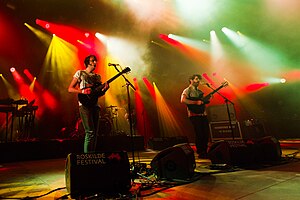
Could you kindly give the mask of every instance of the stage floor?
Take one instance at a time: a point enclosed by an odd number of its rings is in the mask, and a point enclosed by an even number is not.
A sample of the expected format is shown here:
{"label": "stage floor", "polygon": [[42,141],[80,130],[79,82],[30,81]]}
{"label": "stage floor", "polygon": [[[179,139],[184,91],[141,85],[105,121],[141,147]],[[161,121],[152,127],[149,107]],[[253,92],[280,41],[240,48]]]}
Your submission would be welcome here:
{"label": "stage floor", "polygon": [[[293,147],[283,149],[282,161],[275,164],[246,168],[237,167],[220,169],[210,169],[211,161],[208,159],[200,159],[196,158],[196,163],[195,176],[189,181],[176,180],[172,181],[160,181],[142,190],[138,194],[137,190],[141,189],[141,185],[154,180],[153,177],[144,177],[140,176],[134,179],[135,183],[128,194],[122,197],[111,196],[101,197],[91,197],[88,199],[177,199],[175,200],[224,199],[263,200],[284,199],[295,200],[300,198],[300,165],[298,152],[298,148]],[[33,199],[65,199],[70,198],[66,189],[65,178],[65,158],[56,158],[54,159],[4,163],[0,163],[0,195],[1,199],[11,198],[18,199],[22,199],[26,197],[36,197]],[[134,152],[135,163],[140,164],[145,163],[147,166],[159,152],[151,150],[147,150],[139,152]],[[129,159],[132,164],[132,152],[128,152]],[[99,179],[99,182],[104,180]]]}

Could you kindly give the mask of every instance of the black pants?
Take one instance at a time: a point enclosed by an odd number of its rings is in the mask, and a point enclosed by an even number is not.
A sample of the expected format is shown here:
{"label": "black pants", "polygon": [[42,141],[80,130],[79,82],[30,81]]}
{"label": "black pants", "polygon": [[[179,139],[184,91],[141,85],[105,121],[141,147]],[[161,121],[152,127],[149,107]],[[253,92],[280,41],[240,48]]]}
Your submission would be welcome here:
{"label": "black pants", "polygon": [[193,116],[189,118],[194,128],[196,139],[195,137],[195,142],[197,150],[197,153],[200,154],[207,153],[208,142],[209,134],[209,122],[207,116]]}

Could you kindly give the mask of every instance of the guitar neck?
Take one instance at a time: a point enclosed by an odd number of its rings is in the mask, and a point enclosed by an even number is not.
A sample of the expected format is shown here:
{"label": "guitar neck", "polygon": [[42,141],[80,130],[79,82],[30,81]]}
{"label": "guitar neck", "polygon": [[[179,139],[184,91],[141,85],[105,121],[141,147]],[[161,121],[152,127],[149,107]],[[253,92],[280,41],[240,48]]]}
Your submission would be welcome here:
{"label": "guitar neck", "polygon": [[222,85],[220,86],[216,89],[209,94],[212,95],[217,92],[222,88],[225,86]]}
{"label": "guitar neck", "polygon": [[121,75],[125,73],[129,72],[132,70],[128,67],[126,67],[126,68],[114,76],[105,82],[109,83],[108,84],[115,80],[117,78]]}
{"label": "guitar neck", "polygon": [[219,90],[227,85],[227,83],[225,83],[223,84],[217,88],[207,95],[206,96],[206,97],[210,96],[219,91]]}
{"label": "guitar neck", "polygon": [[123,74],[123,72],[120,72],[120,73],[114,76],[105,82],[107,82],[109,84],[110,83]]}

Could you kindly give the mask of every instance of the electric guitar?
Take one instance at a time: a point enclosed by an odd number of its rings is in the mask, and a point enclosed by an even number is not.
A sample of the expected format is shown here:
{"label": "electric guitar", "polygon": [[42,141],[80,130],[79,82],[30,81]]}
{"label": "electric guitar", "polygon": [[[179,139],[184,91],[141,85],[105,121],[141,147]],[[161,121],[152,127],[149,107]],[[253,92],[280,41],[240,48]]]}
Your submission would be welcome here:
{"label": "electric guitar", "polygon": [[228,86],[228,82],[226,81],[222,83],[221,86],[220,86],[207,95],[201,98],[187,98],[190,100],[200,100],[204,103],[201,105],[191,104],[187,104],[188,109],[194,113],[199,114],[200,114],[204,113],[205,109],[205,104],[206,104],[210,103],[210,99],[213,94],[217,92],[222,88]]}
{"label": "electric guitar", "polygon": [[[92,106],[96,104],[98,100],[98,97],[103,96],[105,93],[107,91],[102,89],[105,87],[105,83],[103,84],[100,82],[95,82],[97,83],[92,83],[91,89],[91,93],[89,94],[78,94],[78,99],[81,104],[87,107],[88,107]],[[127,67],[107,81],[105,82],[109,84],[110,83],[123,74],[126,73],[130,72],[132,70],[128,67]]]}

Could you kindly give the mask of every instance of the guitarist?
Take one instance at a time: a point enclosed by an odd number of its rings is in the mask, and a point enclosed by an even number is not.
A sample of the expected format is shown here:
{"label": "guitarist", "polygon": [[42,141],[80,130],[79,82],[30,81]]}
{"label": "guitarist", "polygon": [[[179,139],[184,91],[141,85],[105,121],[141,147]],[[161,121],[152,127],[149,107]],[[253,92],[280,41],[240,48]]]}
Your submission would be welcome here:
{"label": "guitarist", "polygon": [[[101,76],[95,73],[94,73],[97,63],[97,59],[95,55],[90,55],[85,58],[84,63],[86,70],[80,70],[76,71],[70,84],[68,88],[68,92],[73,93],[78,93],[78,99],[81,95],[90,101],[88,103],[84,103],[78,100],[79,106],[79,111],[83,126],[85,131],[84,148],[84,153],[90,153],[95,152],[96,148],[97,138],[97,134],[99,126],[100,111],[100,107],[98,104],[98,96],[94,95],[95,96],[87,97],[92,93],[92,89],[95,84],[101,84]],[[102,90],[102,96],[107,91],[109,87],[108,83],[104,83]]]}
{"label": "guitarist", "polygon": [[198,157],[201,158],[206,159],[207,157],[207,152],[209,133],[209,123],[205,109],[205,104],[209,102],[205,101],[203,101],[204,93],[198,88],[201,80],[202,79],[201,75],[197,74],[193,74],[189,79],[189,86],[185,89],[183,91],[181,97],[181,103],[183,103],[187,105],[187,110],[188,116],[193,126],[195,133],[195,141]]}

